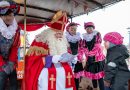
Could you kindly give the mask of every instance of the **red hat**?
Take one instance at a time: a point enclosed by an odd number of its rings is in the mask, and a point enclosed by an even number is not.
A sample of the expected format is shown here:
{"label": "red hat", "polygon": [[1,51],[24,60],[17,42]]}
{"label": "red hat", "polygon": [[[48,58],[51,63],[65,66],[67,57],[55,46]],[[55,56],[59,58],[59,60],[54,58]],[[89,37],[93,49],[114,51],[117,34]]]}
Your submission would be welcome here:
{"label": "red hat", "polygon": [[49,27],[50,27],[57,31],[64,31],[64,29],[65,27],[68,22],[68,20],[66,12],[60,11],[58,11],[53,17],[52,21],[50,22]]}
{"label": "red hat", "polygon": [[66,31],[68,31],[71,26],[76,26],[80,25],[80,24],[73,22],[69,23],[66,27]]}
{"label": "red hat", "polygon": [[11,10],[14,14],[14,15],[18,14],[20,9],[20,5],[19,5],[12,1],[0,1],[0,15],[4,15],[9,11],[7,10]]}
{"label": "red hat", "polygon": [[104,37],[104,39],[103,37],[104,41],[108,41],[114,44],[119,45],[123,43],[123,37],[117,32],[109,32],[111,33],[107,33]]}
{"label": "red hat", "polygon": [[95,30],[95,26],[93,22],[86,22],[88,23],[84,23],[84,28],[86,29],[88,27],[93,27]]}

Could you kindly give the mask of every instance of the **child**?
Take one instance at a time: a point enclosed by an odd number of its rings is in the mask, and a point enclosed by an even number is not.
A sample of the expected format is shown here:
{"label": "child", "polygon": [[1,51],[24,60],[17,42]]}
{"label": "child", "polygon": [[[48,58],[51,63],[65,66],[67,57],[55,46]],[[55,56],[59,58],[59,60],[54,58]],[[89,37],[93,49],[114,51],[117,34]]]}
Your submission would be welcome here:
{"label": "child", "polygon": [[[104,57],[101,45],[101,36],[99,32],[93,29],[95,29],[95,26],[93,22],[88,22],[84,24],[84,27],[86,31],[87,32],[83,34],[83,39],[80,43],[80,47],[81,46],[78,53],[79,53],[78,55],[78,59],[79,61],[80,59],[83,63],[84,61],[82,61],[83,59],[84,56],[85,56],[86,59],[84,59],[85,60],[86,64],[85,68],[84,69],[84,76],[90,79],[92,79],[92,83],[94,88],[94,90],[97,90],[98,85],[99,82],[99,86],[100,90],[104,90],[104,83],[103,81],[104,73],[103,69],[104,71],[104,63],[105,55]],[[97,82],[98,80],[98,83]]]}
{"label": "child", "polygon": [[[77,32],[77,27],[79,24],[73,22],[69,24],[68,25],[66,28],[66,37],[69,43],[71,51],[73,55],[77,55],[78,49],[79,45],[78,47],[79,43],[80,39],[81,41],[80,33]],[[74,70],[75,76],[76,89],[78,90],[79,86],[79,80],[81,75],[82,77],[83,66],[82,68],[82,63],[78,62],[76,63],[75,64]]]}
{"label": "child", "polygon": [[107,50],[106,60],[105,75],[104,82],[106,87],[111,87],[111,90],[128,90],[128,81],[130,78],[130,72],[127,65],[126,61],[128,60],[129,54],[127,49],[123,44],[122,46],[123,42],[123,37],[117,32],[109,32],[111,33],[107,33],[104,37],[105,44],[104,42],[105,47]]}

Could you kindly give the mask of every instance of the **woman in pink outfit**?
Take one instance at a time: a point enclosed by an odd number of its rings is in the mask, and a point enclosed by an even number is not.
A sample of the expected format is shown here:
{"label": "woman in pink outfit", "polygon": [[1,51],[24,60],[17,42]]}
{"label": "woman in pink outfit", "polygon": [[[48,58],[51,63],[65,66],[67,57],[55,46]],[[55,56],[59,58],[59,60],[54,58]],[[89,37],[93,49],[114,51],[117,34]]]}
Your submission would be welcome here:
{"label": "woman in pink outfit", "polygon": [[94,88],[94,90],[98,90],[97,89],[99,83],[99,86],[100,90],[104,90],[104,84],[103,80],[104,74],[104,64],[105,56],[103,55],[103,51],[101,45],[102,39],[101,41],[101,36],[99,32],[95,30],[95,26],[93,22],[88,22],[84,24],[84,27],[86,31],[87,32],[83,34],[83,39],[80,43],[80,46],[78,54],[78,60],[82,61],[80,62],[85,62],[86,64],[84,68],[84,76],[90,79],[92,79],[92,83]]}

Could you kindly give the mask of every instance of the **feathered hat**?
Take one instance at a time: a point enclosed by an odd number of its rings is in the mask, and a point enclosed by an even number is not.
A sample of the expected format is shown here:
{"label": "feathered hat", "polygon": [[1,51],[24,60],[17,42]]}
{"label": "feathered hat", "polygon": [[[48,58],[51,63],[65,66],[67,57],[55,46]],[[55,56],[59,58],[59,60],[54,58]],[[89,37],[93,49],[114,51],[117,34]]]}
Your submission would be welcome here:
{"label": "feathered hat", "polygon": [[66,31],[68,31],[71,26],[76,26],[80,25],[80,24],[73,22],[69,23],[66,27]]}
{"label": "feathered hat", "polygon": [[19,5],[12,1],[0,1],[0,15],[6,15],[9,9],[10,10],[14,13],[14,15],[18,14],[20,9],[20,5]]}

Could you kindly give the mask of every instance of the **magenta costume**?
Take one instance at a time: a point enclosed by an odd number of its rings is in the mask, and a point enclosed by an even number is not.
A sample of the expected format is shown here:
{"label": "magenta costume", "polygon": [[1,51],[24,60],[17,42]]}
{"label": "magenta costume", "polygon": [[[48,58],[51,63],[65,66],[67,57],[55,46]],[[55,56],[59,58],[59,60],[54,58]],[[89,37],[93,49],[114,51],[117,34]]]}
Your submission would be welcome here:
{"label": "magenta costume", "polygon": [[[89,78],[92,79],[96,80],[100,79],[104,77],[104,65],[105,55],[104,57],[103,52],[102,48],[103,49],[101,45],[101,41],[102,42],[100,33],[94,30],[91,34],[86,33],[84,34],[83,35],[83,40],[80,41],[80,43],[79,47],[80,47],[78,51],[78,60],[81,61],[83,60],[83,56],[85,56],[86,60],[86,65],[84,69],[84,76]],[[90,22],[91,23],[87,23],[88,26],[91,27],[95,28],[94,24]]]}

